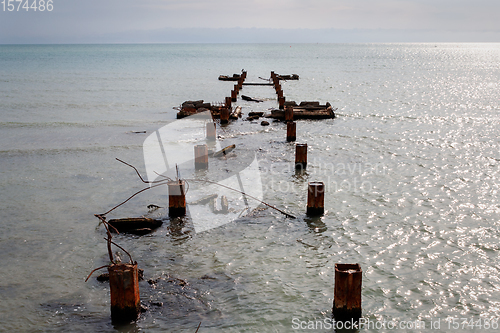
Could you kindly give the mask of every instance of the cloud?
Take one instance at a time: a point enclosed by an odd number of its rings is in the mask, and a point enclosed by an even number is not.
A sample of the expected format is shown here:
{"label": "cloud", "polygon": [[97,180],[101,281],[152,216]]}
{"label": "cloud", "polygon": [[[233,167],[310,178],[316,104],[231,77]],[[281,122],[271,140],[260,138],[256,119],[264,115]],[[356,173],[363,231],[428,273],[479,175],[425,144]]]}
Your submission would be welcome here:
{"label": "cloud", "polygon": [[500,10],[500,1],[494,0],[440,0],[383,0],[379,1],[359,0],[216,0],[143,0],[139,1],[121,0],[88,0],[86,1],[55,1],[53,12],[2,12],[0,24],[0,42],[20,42],[28,40],[84,40],[133,31],[149,31],[153,33],[159,29],[174,28],[236,28],[287,29],[327,29],[400,30],[434,30],[442,32],[465,33],[479,35],[499,31],[496,15]]}

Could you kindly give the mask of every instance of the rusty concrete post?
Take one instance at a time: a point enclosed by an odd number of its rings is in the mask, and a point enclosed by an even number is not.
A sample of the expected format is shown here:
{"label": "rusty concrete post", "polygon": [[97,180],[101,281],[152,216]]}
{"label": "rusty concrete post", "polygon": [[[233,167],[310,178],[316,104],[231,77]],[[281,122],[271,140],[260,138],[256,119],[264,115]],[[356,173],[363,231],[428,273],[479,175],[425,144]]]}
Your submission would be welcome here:
{"label": "rusty concrete post", "polygon": [[220,123],[223,124],[227,124],[229,121],[229,117],[230,113],[228,108],[224,107],[220,109]]}
{"label": "rusty concrete post", "polygon": [[288,122],[293,121],[293,107],[291,106],[286,106],[285,109],[285,121]]}
{"label": "rusty concrete post", "polygon": [[277,94],[279,94],[279,91],[282,91],[282,88],[280,84],[278,83],[277,82],[275,89]]}
{"label": "rusty concrete post", "polygon": [[277,76],[274,76],[273,83],[276,90],[278,89],[279,83],[279,78],[278,80]]}
{"label": "rusty concrete post", "polygon": [[296,123],[294,122],[287,122],[287,138],[286,136],[287,142],[297,141],[296,140]]}
{"label": "rusty concrete post", "polygon": [[350,321],[351,319],[358,320],[361,316],[362,309],[361,304],[362,275],[362,271],[359,264],[341,264],[335,263],[335,270],[334,294],[333,313],[336,321]]}
{"label": "rusty concrete post", "polygon": [[278,99],[281,98],[283,98],[284,97],[283,92],[283,90],[279,90],[277,93]]}
{"label": "rusty concrete post", "polygon": [[274,71],[271,71],[271,76],[270,76],[273,81],[274,81],[275,73]]}
{"label": "rusty concrete post", "polygon": [[139,317],[140,311],[140,300],[137,263],[133,264],[121,264],[114,264],[108,267],[111,301],[111,314],[112,322],[117,323],[127,323],[135,320]]}
{"label": "rusty concrete post", "polygon": [[278,98],[279,108],[280,110],[284,109],[285,99],[285,97],[280,97]]}
{"label": "rusty concrete post", "polygon": [[309,182],[308,185],[307,209],[306,215],[310,216],[319,216],[324,214],[324,182]]}
{"label": "rusty concrete post", "polygon": [[206,139],[209,141],[215,141],[216,139],[216,124],[213,122],[208,122],[206,125]]}
{"label": "rusty concrete post", "polygon": [[232,102],[232,98],[230,97],[226,97],[225,100],[225,107],[230,109],[232,107],[231,102]]}
{"label": "rusty concrete post", "polygon": [[178,180],[174,181],[167,182],[168,187],[169,201],[169,217],[173,218],[185,216],[186,214],[185,186],[185,182],[182,180]]}
{"label": "rusty concrete post", "polygon": [[238,87],[238,90],[241,90],[243,86],[244,78],[242,77],[241,76],[239,80],[238,81],[238,85],[237,83]]}
{"label": "rusty concrete post", "polygon": [[197,145],[194,147],[195,157],[195,169],[198,170],[204,169],[208,169],[208,148],[206,144],[199,144],[201,145]]}
{"label": "rusty concrete post", "polygon": [[237,93],[235,94],[239,94],[239,85],[237,84],[235,84],[233,90]]}
{"label": "rusty concrete post", "polygon": [[245,80],[247,76],[247,72],[245,71],[243,71],[241,75],[241,76],[243,79],[244,80]]}
{"label": "rusty concrete post", "polygon": [[307,144],[296,144],[295,164],[295,168],[298,169],[304,170],[306,168],[307,164]]}
{"label": "rusty concrete post", "polygon": [[237,92],[234,90],[232,90],[231,93],[231,98],[232,102],[236,102],[237,100]]}

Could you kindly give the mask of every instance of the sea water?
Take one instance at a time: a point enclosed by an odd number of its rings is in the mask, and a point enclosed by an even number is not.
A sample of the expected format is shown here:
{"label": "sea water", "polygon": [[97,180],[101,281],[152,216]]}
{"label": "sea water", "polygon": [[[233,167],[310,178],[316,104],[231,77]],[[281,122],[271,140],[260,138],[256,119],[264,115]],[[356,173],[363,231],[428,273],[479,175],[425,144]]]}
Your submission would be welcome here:
{"label": "sea water", "polygon": [[[500,44],[172,44],[164,45],[0,45],[0,254],[0,331],[101,331],[194,332],[201,321],[200,332],[289,332],[331,318],[335,263],[359,263],[363,271],[362,307],[364,319],[374,322],[425,322],[427,330],[440,319],[440,330],[454,329],[456,318],[485,322],[500,317],[499,202],[500,130]],[[92,269],[108,264],[104,229],[93,215],[107,211],[145,186],[131,168],[115,160],[125,160],[146,175],[142,145],[148,136],[175,119],[177,106],[188,99],[222,103],[234,84],[217,80],[218,75],[238,73],[248,71],[247,82],[264,82],[271,72],[300,75],[300,81],[281,82],[286,100],[330,102],[336,110],[336,119],[297,122],[297,142],[309,144],[307,173],[294,173],[294,145],[285,141],[285,124],[276,121],[265,127],[242,119],[218,130],[221,146],[236,144],[235,151],[213,171],[223,173],[239,164],[242,152],[252,152],[258,160],[264,201],[298,217],[293,220],[263,205],[249,216],[197,233],[188,220],[179,224],[169,220],[164,207],[152,214],[165,220],[163,226],[148,236],[115,235],[112,239],[126,249],[146,272],[141,285],[141,301],[148,309],[135,324],[119,328],[111,323],[109,286],[92,278],[84,281]],[[143,193],[109,214],[109,218],[148,216],[148,205],[168,206],[167,188],[159,187]],[[308,181],[325,181],[325,216],[318,218],[305,217]],[[277,106],[273,87],[244,86],[242,94],[266,100],[262,103],[238,101],[245,114]],[[154,289],[154,279],[168,281]],[[118,249],[125,262],[128,256]]]}

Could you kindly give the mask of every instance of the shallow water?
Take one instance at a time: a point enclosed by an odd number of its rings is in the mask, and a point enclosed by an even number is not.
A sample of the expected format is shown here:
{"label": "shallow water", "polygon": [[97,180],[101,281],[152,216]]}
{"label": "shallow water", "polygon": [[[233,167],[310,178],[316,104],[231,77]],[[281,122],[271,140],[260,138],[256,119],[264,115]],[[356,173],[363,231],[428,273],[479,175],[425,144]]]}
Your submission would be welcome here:
{"label": "shallow water", "polygon": [[[498,198],[500,153],[499,111],[500,44],[419,44],[245,45],[108,45],[0,46],[0,186],[1,260],[4,271],[0,276],[0,326],[4,331],[194,331],[201,320],[200,332],[293,332],[293,321],[323,320],[332,314],[334,263],[359,263],[363,270],[363,317],[370,320],[421,321],[441,320],[441,331],[450,331],[446,318],[495,319],[500,315],[500,267],[498,257],[500,203]],[[259,122],[238,121],[220,130],[222,146],[236,144],[237,148],[213,173],[244,166],[240,157],[252,152],[259,160],[264,200],[299,217],[292,220],[269,208],[205,232],[197,232],[189,218],[181,225],[167,220],[165,208],[152,214],[166,219],[161,229],[144,237],[117,235],[114,239],[131,253],[145,271],[146,280],[168,276],[186,280],[190,287],[183,289],[170,282],[154,290],[147,281],[141,282],[141,301],[150,309],[131,327],[114,328],[109,317],[109,285],[84,279],[93,268],[107,264],[105,233],[93,214],[106,211],[143,187],[132,169],[116,161],[116,157],[134,165],[145,175],[142,145],[147,136],[176,118],[173,108],[186,100],[221,101],[229,94],[233,83],[217,81],[217,75],[237,73],[243,68],[248,71],[248,81],[257,81],[272,70],[285,74],[299,73],[301,80],[282,83],[286,99],[328,101],[338,109],[336,120],[297,122],[297,141],[309,144],[307,173],[298,176],[292,169],[294,146],[285,141],[285,124],[277,122],[263,128]],[[148,214],[147,204],[167,205],[167,190],[160,187],[143,193],[109,215],[110,219]],[[307,181],[325,181],[325,215],[319,219],[305,217]],[[271,87],[245,87],[242,93],[257,98],[276,98]],[[264,110],[276,104],[272,99],[260,104],[238,101],[244,112]],[[195,173],[187,165],[182,176]],[[163,308],[151,304],[163,300]]]}

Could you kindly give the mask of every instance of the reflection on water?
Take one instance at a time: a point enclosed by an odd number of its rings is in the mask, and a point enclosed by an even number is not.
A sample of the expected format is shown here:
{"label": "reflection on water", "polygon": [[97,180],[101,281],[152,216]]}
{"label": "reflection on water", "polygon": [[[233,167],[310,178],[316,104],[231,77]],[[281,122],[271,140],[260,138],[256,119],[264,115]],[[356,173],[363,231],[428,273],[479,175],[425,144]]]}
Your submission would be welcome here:
{"label": "reflection on water", "polygon": [[[337,45],[298,45],[291,50],[279,45],[208,45],[64,46],[75,50],[70,54],[54,52],[57,46],[35,47],[0,46],[9,64],[0,69],[1,80],[0,183],[1,264],[6,268],[0,275],[0,331],[178,331],[194,332],[201,320],[200,332],[289,331],[294,317],[307,321],[331,317],[334,263],[359,263],[363,270],[363,317],[372,320],[432,320],[440,317],[443,326],[447,317],[496,318],[500,315],[500,268],[498,264],[500,205],[498,194],[500,137],[498,45],[458,44]],[[309,164],[303,173],[294,170],[294,146],[286,143],[284,123],[273,122],[268,126],[241,120],[219,130],[223,146],[236,145],[233,155],[225,160],[213,160],[208,171],[195,173],[197,177],[212,177],[219,182],[232,171],[246,168],[240,161],[251,153],[258,161],[265,202],[298,216],[291,220],[274,210],[260,205],[249,214],[217,224],[224,214],[210,214],[217,227],[197,233],[191,218],[167,220],[164,208],[150,213],[148,204],[168,207],[167,189],[160,187],[146,191],[111,213],[109,218],[152,216],[166,219],[164,225],[146,237],[118,235],[113,239],[135,257],[147,277],[140,285],[142,302],[148,309],[136,324],[119,328],[111,326],[108,286],[93,279],[83,282],[91,269],[107,264],[105,233],[93,214],[104,212],[144,187],[132,169],[115,161],[116,156],[136,166],[145,174],[142,145],[146,137],[176,117],[171,107],[193,98],[217,101],[227,95],[231,87],[215,79],[244,62],[251,82],[271,71],[300,74],[300,81],[282,83],[288,101],[320,100],[339,107],[336,120],[298,122],[297,141],[307,143]],[[325,181],[325,215],[317,218],[305,217],[308,181]],[[275,106],[275,92],[267,87],[245,87],[251,96],[267,100],[261,104],[239,101],[245,113]],[[36,71],[47,51],[61,58],[47,64],[47,71]],[[236,213],[244,210],[237,197],[228,204]],[[124,57],[105,57],[110,48]],[[186,176],[193,167],[186,164],[181,171]],[[37,75],[25,75],[23,68],[29,68]],[[156,289],[147,282],[159,278]],[[205,195],[221,194],[222,190],[211,190]],[[187,60],[186,52],[201,61]],[[192,215],[202,212],[188,206]]]}
{"label": "reflection on water", "polygon": [[324,232],[328,229],[326,225],[323,221],[323,217],[305,217],[304,220],[309,228],[310,228],[310,230],[316,233],[322,233]]}

